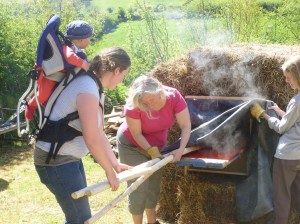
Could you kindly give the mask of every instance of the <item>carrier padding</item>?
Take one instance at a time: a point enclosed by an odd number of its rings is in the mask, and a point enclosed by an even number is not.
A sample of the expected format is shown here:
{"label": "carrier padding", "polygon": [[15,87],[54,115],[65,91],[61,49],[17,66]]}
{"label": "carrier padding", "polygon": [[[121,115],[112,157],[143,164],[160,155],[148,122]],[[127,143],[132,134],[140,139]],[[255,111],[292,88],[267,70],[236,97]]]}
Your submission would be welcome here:
{"label": "carrier padding", "polygon": [[58,35],[59,31],[58,30],[60,23],[60,19],[58,15],[53,15],[47,23],[47,24],[41,35],[38,43],[36,65],[44,70],[44,76],[48,76],[64,69],[73,67],[67,63],[63,56],[63,52],[61,40],[60,40]]}

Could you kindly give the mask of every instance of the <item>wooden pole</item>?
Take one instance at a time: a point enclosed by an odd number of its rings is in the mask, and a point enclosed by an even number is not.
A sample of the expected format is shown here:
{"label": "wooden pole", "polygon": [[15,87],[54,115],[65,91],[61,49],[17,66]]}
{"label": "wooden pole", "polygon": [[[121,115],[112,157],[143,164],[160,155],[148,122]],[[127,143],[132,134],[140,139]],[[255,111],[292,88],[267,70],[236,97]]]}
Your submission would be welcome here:
{"label": "wooden pole", "polygon": [[[133,183],[126,190],[111,201],[98,212],[89,219],[83,223],[86,224],[93,224],[103,216],[111,209],[120,201],[125,197],[135,190],[150,176],[156,171],[160,169],[167,164],[173,160],[174,156],[173,155],[169,155],[161,160],[157,158],[146,162],[132,168],[117,175],[120,181],[120,182],[133,179],[137,177],[139,178]],[[106,180],[96,184],[92,185],[73,193],[72,196],[75,199],[79,198],[83,196],[91,196],[96,194],[109,188],[110,188],[109,184],[107,180]],[[183,155],[188,153],[199,149],[199,147],[193,147],[189,148],[186,148]]]}
{"label": "wooden pole", "polygon": [[[84,196],[91,196],[91,192],[98,193],[110,188],[109,182],[106,180],[100,182],[89,186],[73,193],[72,192],[72,197],[75,199],[77,199]],[[161,160],[158,158],[155,159],[151,160],[134,167],[128,170],[124,171],[117,175],[117,178],[120,180],[120,184],[122,181],[129,180],[134,178],[136,177],[131,178],[131,175],[135,172],[148,167],[152,166]]]}
{"label": "wooden pole", "polygon": [[[142,175],[152,173],[159,169],[171,161],[172,161],[173,157],[172,155],[161,160],[152,166],[139,169],[133,168],[135,169],[129,170],[127,171],[129,172],[123,172],[118,175],[118,180],[119,178],[120,183],[142,176]],[[105,180],[101,182],[90,186],[79,191],[72,193],[72,197],[75,199],[79,198],[81,196],[91,196],[110,188],[110,186],[108,180]]]}
{"label": "wooden pole", "polygon": [[125,197],[131,193],[139,187],[151,174],[147,174],[140,177],[133,183],[122,193],[119,195],[105,206],[104,207],[100,209],[100,211],[93,215],[91,218],[84,222],[84,224],[93,224],[103,216],[111,209],[120,201]]}
{"label": "wooden pole", "polygon": [[[172,161],[173,157],[173,155],[171,155],[161,160],[152,166],[151,167],[147,167],[140,169],[135,169],[131,170],[125,175],[120,175],[120,182],[131,180],[146,174],[151,174],[153,173],[164,166],[171,161]],[[110,188],[110,186],[107,180],[103,182],[104,184],[95,188],[90,188],[92,189],[88,190],[87,195],[90,196],[94,195],[103,191]]]}
{"label": "wooden pole", "polygon": [[109,118],[118,116],[122,116],[123,114],[123,112],[118,112],[116,113],[115,113],[104,115],[105,120],[107,118]]}
{"label": "wooden pole", "polygon": [[[141,176],[145,174],[150,173],[155,169],[155,171],[154,172],[162,167],[171,161],[174,157],[170,155],[161,160],[157,158],[146,162],[134,167],[133,168],[126,171],[124,171],[118,174],[117,177],[121,184],[123,181],[127,181]],[[104,180],[104,181],[91,185],[78,191],[72,193],[72,198],[77,199],[84,196],[91,196],[95,194],[99,193],[110,188],[110,186],[108,180]],[[186,148],[183,153],[183,155],[196,150],[199,150],[199,147],[189,147],[191,148]]]}

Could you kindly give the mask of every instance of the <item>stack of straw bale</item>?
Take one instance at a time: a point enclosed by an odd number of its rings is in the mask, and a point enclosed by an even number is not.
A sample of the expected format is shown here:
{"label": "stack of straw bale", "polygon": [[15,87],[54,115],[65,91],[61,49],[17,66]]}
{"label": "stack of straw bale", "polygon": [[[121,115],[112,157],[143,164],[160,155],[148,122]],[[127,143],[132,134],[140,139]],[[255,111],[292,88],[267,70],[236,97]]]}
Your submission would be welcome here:
{"label": "stack of straw bale", "polygon": [[[300,54],[300,46],[265,45],[249,44],[240,44],[222,48],[206,47],[195,49],[182,57],[157,65],[151,72],[152,75],[160,80],[163,84],[177,88],[181,92],[183,96],[191,95],[208,96],[235,96],[240,97],[263,98],[276,102],[284,110],[291,97],[296,93],[286,84],[281,68],[283,62],[294,55]],[[158,210],[159,218],[169,223],[189,224],[187,223],[236,223],[235,188],[240,177],[221,174],[212,174],[193,172],[183,175],[182,167],[179,167],[173,164],[169,164],[164,169],[164,174],[161,187],[161,196]],[[170,131],[169,142],[171,143],[178,139],[180,133],[177,126]],[[270,214],[250,223],[261,224],[269,222],[274,215]],[[300,216],[299,212],[292,210],[289,224],[296,223]]]}

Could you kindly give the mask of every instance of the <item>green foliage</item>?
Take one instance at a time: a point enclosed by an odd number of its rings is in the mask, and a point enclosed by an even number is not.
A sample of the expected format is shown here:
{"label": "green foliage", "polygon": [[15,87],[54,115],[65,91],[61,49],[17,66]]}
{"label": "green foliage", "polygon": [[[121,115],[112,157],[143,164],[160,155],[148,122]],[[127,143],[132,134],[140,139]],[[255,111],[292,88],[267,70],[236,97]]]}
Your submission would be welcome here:
{"label": "green foliage", "polygon": [[141,16],[139,10],[136,8],[131,7],[129,8],[128,9],[126,13],[126,17],[127,15],[128,20],[133,20],[131,21],[137,20],[141,20]]}
{"label": "green foliage", "polygon": [[[89,22],[94,28],[95,33],[91,44],[87,49],[88,58],[92,58],[103,48],[117,45],[125,49],[130,54],[132,61],[131,69],[124,82],[125,86],[129,86],[137,76],[150,70],[157,64],[168,60],[173,57],[185,52],[196,45],[212,44],[216,45],[239,42],[275,43],[286,44],[299,44],[300,28],[299,0],[291,0],[287,1],[279,0],[213,0],[209,1],[201,0],[174,0],[170,1],[148,0],[115,1],[93,0],[90,7],[84,6],[84,1],[78,0],[21,0],[17,1],[0,1],[0,80],[1,84],[0,93],[0,106],[7,106],[7,96],[11,96],[9,105],[16,105],[17,100],[27,87],[29,80],[26,75],[32,68],[34,64],[37,44],[40,34],[51,14],[58,14],[61,18],[61,25],[60,30],[64,32],[67,23],[73,20],[83,19]],[[112,93],[112,103],[120,104],[123,100],[119,97],[124,93],[118,88],[119,93]],[[181,13],[182,17],[175,19],[167,18],[170,12]],[[127,20],[136,20],[132,21],[122,22]]]}
{"label": "green foliage", "polygon": [[299,44],[300,38],[300,4],[299,0],[289,0],[291,1],[286,1],[286,4],[279,8],[278,11],[278,24],[277,22],[278,27],[276,27],[276,32],[280,31],[280,37],[282,38],[282,42],[285,42],[293,44]]}
{"label": "green foliage", "polygon": [[[127,1],[113,0],[108,1],[106,0],[94,0],[93,2],[93,6],[97,6],[101,7],[102,11],[107,11],[109,8],[113,10],[114,11],[118,9],[120,7],[126,10],[127,10],[132,7],[136,7],[136,5],[137,1],[141,1],[142,0],[125,0]],[[163,5],[165,5],[169,7],[179,7],[187,0],[174,0],[170,1],[162,0],[149,0],[145,1],[146,3],[152,6]]]}
{"label": "green foliage", "polygon": [[261,18],[262,14],[261,10],[258,4],[254,1],[248,0],[244,1],[240,0],[233,0],[225,4],[220,13],[220,16],[224,22],[225,31],[226,29],[230,33],[232,38],[232,42],[250,42],[256,39],[257,31],[261,29],[260,26],[260,21],[256,18]]}
{"label": "green foliage", "polygon": [[[1,19],[0,26],[0,40],[1,44],[0,51],[1,54],[0,61],[1,68],[0,73],[0,80],[1,84],[0,93],[1,98],[5,98],[9,95],[17,96],[20,92],[24,86],[25,78],[24,68],[31,65],[30,55],[33,53],[25,51],[27,49],[31,49],[32,43],[30,40],[34,31],[31,29],[26,29],[30,24],[30,20],[28,21],[28,25],[25,25],[25,20],[21,20],[22,14],[22,10],[17,14],[15,13],[19,11],[18,5],[6,4],[1,3],[0,6],[1,7],[0,14]],[[20,23],[16,23],[16,19],[20,19]]]}
{"label": "green foliage", "polygon": [[[50,15],[55,14],[59,15],[61,19],[60,31],[64,32],[67,24],[73,20],[77,20],[81,19],[87,21],[93,25],[95,34],[92,43],[95,42],[114,27],[116,27],[118,17],[112,18],[114,16],[107,17],[106,14],[100,13],[98,8],[87,8],[81,0],[67,0],[63,1],[57,0],[52,1],[46,0],[23,1],[0,3],[0,51],[1,55],[0,62],[1,67],[0,76],[1,87],[0,90],[0,97],[8,99],[7,96],[12,95],[14,100],[8,104],[16,106],[18,99],[28,86],[29,78],[25,75],[33,68],[36,57],[36,50],[39,37]],[[9,106],[5,100],[1,100],[0,107]],[[87,49],[87,53],[89,54],[90,49]]]}
{"label": "green foliage", "polygon": [[[214,12],[218,12],[218,9],[222,9],[224,6],[225,5],[231,2],[231,0],[212,0],[208,1],[202,0],[186,0],[180,5],[189,10],[200,12],[199,11],[199,9],[207,9],[202,11],[204,12],[208,12],[206,11]],[[276,8],[282,4],[283,4],[284,0],[252,0],[253,3],[256,3],[262,6],[271,10],[275,8]],[[248,1],[246,0],[241,0],[244,1]]]}
{"label": "green foliage", "polygon": [[[37,44],[40,34],[44,27],[49,17],[53,13],[59,13],[63,8],[56,4],[57,1],[52,2],[44,0],[42,1],[30,1],[25,4],[12,2],[1,3],[0,7],[1,15],[1,34],[0,38],[3,42],[5,46],[1,47],[1,55],[0,63],[5,69],[0,71],[0,80],[3,84],[0,89],[0,93],[1,97],[8,93],[15,97],[15,102],[25,90],[29,82],[28,78],[26,75],[33,67],[36,55],[36,50]],[[65,1],[65,4],[70,4],[71,1]],[[74,8],[74,16],[75,14],[76,6]],[[65,10],[69,12],[70,10]]]}
{"label": "green foliage", "polygon": [[[280,0],[256,0],[252,1],[248,0],[214,0],[210,1],[200,0],[193,0],[191,1],[187,1],[184,5],[185,9],[189,10],[187,14],[187,18],[199,18],[202,23],[202,32],[198,35],[201,40],[201,44],[206,44],[211,40],[211,36],[225,40],[224,43],[247,42],[270,43],[291,44],[295,44],[299,43],[299,1],[297,0],[286,1]],[[218,31],[213,29],[211,22],[215,18],[222,22],[219,26]]]}
{"label": "green foliage", "polygon": [[126,12],[124,8],[120,7],[118,9],[117,15],[118,13],[118,20],[122,22],[126,22],[127,20]]}
{"label": "green foliage", "polygon": [[129,48],[134,66],[131,70],[130,75],[127,76],[125,80],[125,84],[129,85],[132,81],[134,79],[142,73],[146,72],[153,68],[156,64],[167,61],[172,57],[178,54],[178,46],[176,41],[172,38],[169,35],[167,22],[163,13],[159,14],[154,14],[151,7],[147,4],[136,1],[141,16],[143,20],[138,23],[128,23],[128,32],[127,37]]}
{"label": "green foliage", "polygon": [[106,96],[107,96],[105,100],[105,113],[110,113],[115,105],[124,105],[125,103],[126,97],[126,93],[128,89],[123,83],[121,83],[113,90],[106,90]]}
{"label": "green foliage", "polygon": [[166,61],[169,57],[170,53],[168,33],[165,20],[164,17],[159,18],[161,19],[156,18],[150,7],[146,5],[138,4],[143,14],[143,18],[146,23],[145,26],[146,26],[145,33],[141,33],[142,35],[140,36],[146,37],[147,41],[149,41],[150,45],[150,47],[155,49],[153,57],[158,59],[157,63],[158,62],[162,62]]}

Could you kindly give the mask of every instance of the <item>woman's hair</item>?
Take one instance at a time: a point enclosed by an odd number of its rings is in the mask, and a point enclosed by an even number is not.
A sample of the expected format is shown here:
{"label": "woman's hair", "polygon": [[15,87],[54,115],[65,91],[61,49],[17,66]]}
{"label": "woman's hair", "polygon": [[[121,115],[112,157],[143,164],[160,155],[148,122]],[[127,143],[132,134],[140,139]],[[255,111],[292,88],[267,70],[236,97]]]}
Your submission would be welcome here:
{"label": "woman's hair", "polygon": [[101,51],[99,55],[95,56],[91,63],[90,70],[94,72],[99,78],[105,73],[110,71],[114,71],[117,67],[119,67],[121,72],[125,70],[130,67],[131,63],[130,58],[127,53],[126,51],[119,47],[109,47],[111,48],[107,48],[102,51]]}
{"label": "woman's hair", "polygon": [[297,81],[299,86],[300,86],[300,56],[294,56],[288,60],[282,65],[282,69],[284,73],[286,72],[290,72],[294,78],[296,78]]}
{"label": "woman's hair", "polygon": [[139,109],[148,113],[150,113],[150,118],[151,116],[151,112],[148,107],[144,105],[142,101],[142,97],[146,94],[159,94],[161,98],[161,99],[165,99],[170,95],[172,95],[172,93],[166,91],[161,82],[159,81],[155,78],[148,75],[141,75],[133,82],[128,92],[126,103],[129,109],[139,108]]}

